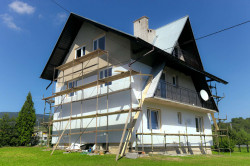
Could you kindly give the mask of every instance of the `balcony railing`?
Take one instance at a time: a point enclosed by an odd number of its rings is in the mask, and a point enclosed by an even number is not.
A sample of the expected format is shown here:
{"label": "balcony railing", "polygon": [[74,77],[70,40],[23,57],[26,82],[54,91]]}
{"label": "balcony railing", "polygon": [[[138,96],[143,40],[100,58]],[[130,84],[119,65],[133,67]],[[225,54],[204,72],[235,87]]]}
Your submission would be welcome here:
{"label": "balcony railing", "polygon": [[157,97],[165,98],[171,100],[187,104],[201,107],[211,109],[215,109],[214,105],[210,99],[207,101],[202,100],[198,92],[182,87],[174,85],[161,80],[158,85],[157,88],[155,95]]}

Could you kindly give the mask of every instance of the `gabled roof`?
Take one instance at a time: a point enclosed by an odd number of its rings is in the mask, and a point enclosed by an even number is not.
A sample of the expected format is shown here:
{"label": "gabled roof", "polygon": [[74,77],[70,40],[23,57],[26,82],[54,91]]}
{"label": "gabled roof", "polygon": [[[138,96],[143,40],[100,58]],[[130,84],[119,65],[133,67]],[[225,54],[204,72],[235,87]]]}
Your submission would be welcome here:
{"label": "gabled roof", "polygon": [[[84,22],[87,22],[105,31],[109,31],[115,33],[128,39],[129,39],[134,47],[140,47],[139,50],[155,48],[153,52],[142,60],[139,61],[148,61],[144,59],[148,59],[149,61],[158,60],[156,61],[163,60],[160,58],[164,58],[166,60],[166,64],[179,70],[185,72],[187,71],[191,73],[195,73],[211,78],[211,79],[222,83],[227,84],[227,82],[215,76],[204,71],[203,69],[201,70],[194,68],[183,61],[178,59],[174,57],[168,52],[163,50],[164,46],[159,43],[161,38],[165,40],[163,29],[168,29],[168,31],[172,30],[175,26],[178,30],[175,30],[176,37],[172,36],[171,41],[166,42],[169,44],[165,47],[171,46],[177,40],[178,36],[182,31],[184,23],[186,23],[189,17],[183,17],[183,18],[165,26],[157,29],[157,33],[163,35],[159,35],[160,38],[156,40],[155,46],[139,38],[107,26],[86,18],[75,14],[71,13],[63,29],[57,42],[41,75],[40,78],[46,79],[51,81],[58,76],[58,72],[54,72],[54,68],[58,66],[62,65],[63,62],[68,53],[71,46],[81,27]],[[133,57],[134,59],[139,58],[137,57]],[[169,31],[168,34],[172,34]]]}
{"label": "gabled roof", "polygon": [[156,29],[156,39],[154,45],[170,54],[172,54],[172,52],[179,38],[186,23],[188,19],[188,16],[186,16],[182,18]]}

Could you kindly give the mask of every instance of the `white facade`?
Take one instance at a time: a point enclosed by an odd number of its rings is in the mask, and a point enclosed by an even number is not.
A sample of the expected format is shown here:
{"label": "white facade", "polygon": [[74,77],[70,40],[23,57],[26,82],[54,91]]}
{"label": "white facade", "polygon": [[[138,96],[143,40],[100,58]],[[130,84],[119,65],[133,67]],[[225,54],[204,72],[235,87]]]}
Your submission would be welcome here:
{"label": "white facade", "polygon": [[[201,109],[201,111],[195,111],[188,108],[179,108],[172,105],[155,103],[146,99],[142,107],[142,116],[140,115],[136,123],[135,131],[143,133],[150,133],[151,131],[148,127],[147,109],[159,110],[159,129],[153,129],[152,132],[155,133],[187,134],[204,134],[211,135],[212,133],[209,113]],[[128,109],[130,108],[130,85],[129,77],[111,82],[113,84],[108,86],[103,85],[98,87],[98,95],[104,95],[98,98],[98,106],[96,98],[86,100],[86,99],[97,96],[97,88],[95,87],[86,89],[79,91],[72,97],[66,96],[63,102],[78,101],[72,103],[72,117],[91,115],[96,114],[97,106],[98,108],[98,113],[107,113],[107,105],[108,103],[108,112],[111,112]],[[128,114],[122,114],[110,115],[107,117],[97,117],[97,124],[98,130],[123,129]],[[96,118],[90,118],[88,119],[84,119],[72,120],[65,133],[65,134],[70,133],[69,127],[72,133],[87,131],[96,131]],[[143,76],[137,75],[132,77],[132,100],[133,108],[137,108],[141,97],[141,93],[149,76]],[[183,87],[195,90],[194,86],[190,77],[185,75],[182,73],[169,68],[166,68],[164,73],[166,74],[166,81],[170,82],[173,75],[178,76],[178,84]],[[83,135],[78,134],[69,136],[68,135],[64,136],[60,143],[68,143],[70,139],[71,143],[95,143],[95,133],[81,134]],[[108,133],[102,132],[97,132],[97,143],[106,143],[108,138],[108,143],[119,143],[122,135],[122,131],[117,131]],[[54,120],[65,118],[69,118],[71,113],[71,103],[67,104],[63,104],[57,108],[54,108],[57,110],[54,116]],[[182,136],[180,142],[185,146],[188,138],[188,146],[199,146],[201,143],[200,137],[194,136],[189,136],[189,138]],[[140,71],[145,74],[150,74],[152,69],[151,67],[138,62],[133,65],[133,70]],[[64,129],[68,121],[54,122],[53,134],[60,134]],[[169,146],[179,145],[179,136],[166,136],[168,145]],[[202,117],[203,119],[204,131],[198,132],[196,130],[195,117]],[[142,136],[138,136],[138,144],[145,144],[151,144],[152,138],[148,135],[144,135],[142,140]],[[156,146],[163,146],[164,140],[164,136],[153,136],[153,144]],[[112,75],[119,74],[114,71],[128,71],[128,64],[125,65],[116,67],[112,69]],[[77,85],[81,85],[81,82],[88,83],[97,79],[97,74],[78,81]],[[212,146],[212,137],[206,137],[206,146]],[[181,112],[182,120],[181,124],[178,124],[177,112]],[[59,104],[64,96],[55,98],[55,105]],[[109,94],[107,103],[107,89],[108,87],[110,92],[120,91],[121,92]],[[57,142],[58,137],[54,136],[52,140],[53,145]],[[134,142],[132,146],[135,146],[135,132],[134,133],[132,140]],[[60,91],[59,87],[56,91]]]}
{"label": "white facade", "polygon": [[[140,73],[149,75],[135,75],[131,77],[127,77],[113,81],[110,86],[104,84],[81,90],[73,93],[55,97],[54,120],[52,131],[52,144],[56,144],[63,131],[65,131],[59,145],[76,143],[81,144],[92,144],[96,143],[103,144],[107,143],[119,145],[121,139],[122,133],[128,114],[128,113],[110,115],[106,116],[61,121],[58,120],[68,119],[71,117],[75,117],[105,113],[109,113],[122,110],[127,110],[131,108],[138,109],[143,94],[146,90],[146,85],[151,74],[153,78],[146,94],[146,98],[142,106],[140,115],[135,125],[135,129],[131,139],[132,147],[139,146],[150,147],[152,143],[155,146],[164,146],[164,138],[168,146],[176,146],[180,145],[197,146],[212,146],[212,136],[207,136],[202,142],[200,136],[169,136],[155,135],[151,137],[150,135],[138,135],[136,140],[136,133],[142,133],[197,134],[212,135],[210,117],[210,113],[217,111],[202,107],[202,102],[198,96],[191,76],[166,66],[165,62],[153,67],[140,62],[135,62],[131,67],[131,69]],[[84,50],[87,54],[95,50],[95,45],[94,41],[101,37],[105,37],[104,49],[109,52],[109,67],[105,66],[106,58],[101,58],[102,66],[98,74],[97,68],[92,68],[98,62],[95,60],[90,60],[90,64],[84,62],[85,67],[93,70],[85,75],[77,76],[69,76],[59,79],[55,86],[56,93],[67,89],[74,85],[79,86],[87,84],[96,81],[100,78],[100,72],[112,68],[112,76],[128,71],[131,58],[134,53],[131,48],[131,44],[129,40],[112,32],[103,30],[87,22],[84,22],[71,46],[63,64],[70,62],[76,57],[77,50],[85,47]],[[189,90],[193,98],[191,102],[187,97],[182,102],[168,96],[173,91],[178,91],[182,87],[183,92],[178,93],[180,98],[186,94],[189,98]],[[66,75],[75,70],[71,69],[64,72],[59,72],[58,77]],[[108,132],[99,132],[95,133],[96,130],[117,130]],[[165,86],[167,85],[171,86],[171,91],[159,83],[163,82]],[[178,36],[169,43],[176,43]],[[166,47],[159,44],[158,38],[155,45]],[[77,65],[76,70],[81,69],[81,65]],[[69,85],[73,78],[74,83]],[[132,117],[137,113],[133,112]],[[184,101],[189,100],[188,104]],[[129,123],[128,128],[132,127]],[[162,90],[166,92],[161,94]]]}

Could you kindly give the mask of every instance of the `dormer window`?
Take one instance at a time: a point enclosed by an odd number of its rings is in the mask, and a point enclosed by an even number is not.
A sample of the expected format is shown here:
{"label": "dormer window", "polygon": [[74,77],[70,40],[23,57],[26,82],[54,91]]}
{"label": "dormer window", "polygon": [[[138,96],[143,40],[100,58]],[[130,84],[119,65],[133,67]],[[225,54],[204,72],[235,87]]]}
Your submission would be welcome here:
{"label": "dormer window", "polygon": [[176,47],[175,47],[172,54],[174,56],[177,58],[179,58],[179,49]]}
{"label": "dormer window", "polygon": [[98,49],[105,50],[105,36],[102,37],[97,39],[93,41],[93,49],[96,50]]}
{"label": "dormer window", "polygon": [[75,52],[75,59],[79,58],[85,55],[85,46],[84,46],[80,48],[78,48]]}

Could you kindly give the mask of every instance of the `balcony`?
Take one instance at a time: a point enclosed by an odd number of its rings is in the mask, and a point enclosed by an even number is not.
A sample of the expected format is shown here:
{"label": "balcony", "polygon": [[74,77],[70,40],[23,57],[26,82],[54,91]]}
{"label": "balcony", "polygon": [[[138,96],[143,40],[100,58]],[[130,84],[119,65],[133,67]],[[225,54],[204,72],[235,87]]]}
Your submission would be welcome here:
{"label": "balcony", "polygon": [[158,85],[156,91],[155,96],[158,97],[163,98],[181,103],[187,104],[189,105],[201,107],[203,108],[215,110],[216,109],[213,103],[210,98],[208,101],[206,101],[202,100],[198,92],[182,87],[171,84],[161,80]]}

